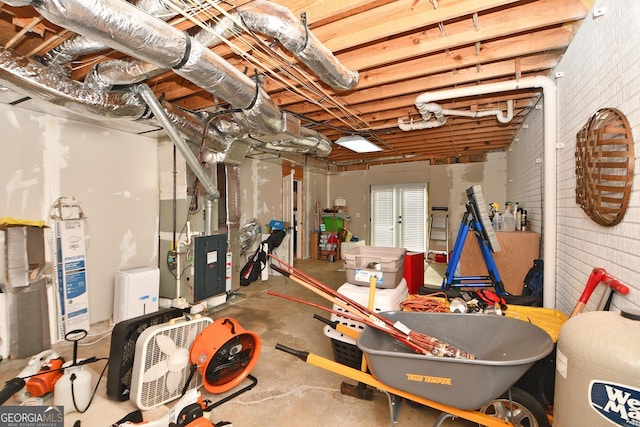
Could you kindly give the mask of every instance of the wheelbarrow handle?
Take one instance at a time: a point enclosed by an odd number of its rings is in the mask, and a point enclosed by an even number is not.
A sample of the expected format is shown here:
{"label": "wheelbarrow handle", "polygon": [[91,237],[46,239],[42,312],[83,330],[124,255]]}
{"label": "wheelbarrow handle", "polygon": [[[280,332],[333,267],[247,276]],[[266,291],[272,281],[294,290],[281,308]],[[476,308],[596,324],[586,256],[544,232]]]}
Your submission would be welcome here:
{"label": "wheelbarrow handle", "polygon": [[314,318],[321,321],[329,326],[333,329],[340,333],[349,337],[355,340],[359,337],[360,333],[356,330],[353,329],[348,326],[341,323],[337,321],[332,321],[317,314],[314,314]]}
{"label": "wheelbarrow handle", "polygon": [[318,320],[324,323],[329,326],[334,330],[338,327],[336,326],[340,323],[337,321],[331,321],[331,320],[321,316],[317,314],[314,314],[314,319]]}
{"label": "wheelbarrow handle", "polygon": [[297,357],[306,363],[309,356],[309,352],[294,349],[286,346],[279,343],[276,343],[275,349],[288,353]]}
{"label": "wheelbarrow handle", "polygon": [[273,264],[270,264],[270,268],[271,268],[281,274],[286,277],[290,277],[291,273],[288,271],[287,271],[280,267]]}

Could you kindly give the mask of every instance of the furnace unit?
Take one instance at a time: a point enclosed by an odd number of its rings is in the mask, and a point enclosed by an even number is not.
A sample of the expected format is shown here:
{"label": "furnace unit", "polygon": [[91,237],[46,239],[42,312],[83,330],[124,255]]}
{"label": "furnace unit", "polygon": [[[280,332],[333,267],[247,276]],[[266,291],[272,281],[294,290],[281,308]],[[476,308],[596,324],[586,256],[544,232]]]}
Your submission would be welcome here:
{"label": "furnace unit", "polygon": [[194,238],[193,271],[193,294],[195,302],[204,300],[227,292],[227,276],[230,276],[230,271],[227,275],[227,264],[230,264],[227,259],[227,235],[210,235],[208,236],[199,236]]}

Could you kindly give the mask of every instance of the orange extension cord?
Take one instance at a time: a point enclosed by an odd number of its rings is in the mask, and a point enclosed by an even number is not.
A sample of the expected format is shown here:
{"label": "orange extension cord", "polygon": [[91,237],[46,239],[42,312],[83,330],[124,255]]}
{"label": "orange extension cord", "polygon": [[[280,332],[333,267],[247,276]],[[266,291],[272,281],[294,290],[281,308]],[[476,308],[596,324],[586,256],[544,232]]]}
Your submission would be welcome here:
{"label": "orange extension cord", "polygon": [[434,312],[447,313],[449,312],[447,296],[444,292],[439,292],[428,295],[410,295],[408,299],[400,303],[400,307],[402,311],[417,312]]}

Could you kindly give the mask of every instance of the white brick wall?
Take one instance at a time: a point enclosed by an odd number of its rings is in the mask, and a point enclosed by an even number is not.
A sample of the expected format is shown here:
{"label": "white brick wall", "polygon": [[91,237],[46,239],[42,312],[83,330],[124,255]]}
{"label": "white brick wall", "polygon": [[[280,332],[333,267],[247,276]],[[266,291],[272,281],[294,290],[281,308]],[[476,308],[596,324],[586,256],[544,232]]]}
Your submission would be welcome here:
{"label": "white brick wall", "polygon": [[[557,241],[556,308],[569,313],[578,300],[588,277],[594,267],[601,267],[630,286],[631,290],[628,296],[614,298],[613,309],[640,308],[640,160],[640,37],[640,0],[597,0],[593,8],[606,8],[606,14],[594,19],[590,14],[581,25],[573,41],[556,70],[564,72],[564,77],[557,80],[558,94],[558,142],[565,145],[557,151],[557,195],[546,195],[557,197]],[[597,110],[605,107],[616,108],[626,115],[632,128],[635,142],[635,173],[630,203],[625,216],[621,223],[613,227],[600,226],[590,219],[575,203],[575,138],[578,131]],[[536,173],[532,164],[535,158],[542,157],[541,114],[535,110],[527,119],[528,128],[519,132],[519,141],[513,143],[508,162],[508,193],[511,198],[519,198],[520,203],[541,206],[535,186],[540,186],[540,169],[538,179],[533,179]],[[600,286],[592,296],[586,310],[594,310],[604,287]],[[533,214],[534,230],[541,225],[541,218]]]}

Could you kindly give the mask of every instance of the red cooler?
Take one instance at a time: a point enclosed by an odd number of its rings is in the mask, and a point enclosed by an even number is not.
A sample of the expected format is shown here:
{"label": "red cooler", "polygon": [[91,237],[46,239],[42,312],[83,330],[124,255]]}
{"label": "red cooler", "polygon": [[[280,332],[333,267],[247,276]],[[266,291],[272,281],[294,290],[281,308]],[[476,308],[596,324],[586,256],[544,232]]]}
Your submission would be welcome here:
{"label": "red cooler", "polygon": [[405,256],[404,271],[403,277],[406,279],[409,294],[418,294],[421,287],[424,286],[424,253],[420,252],[407,252]]}

